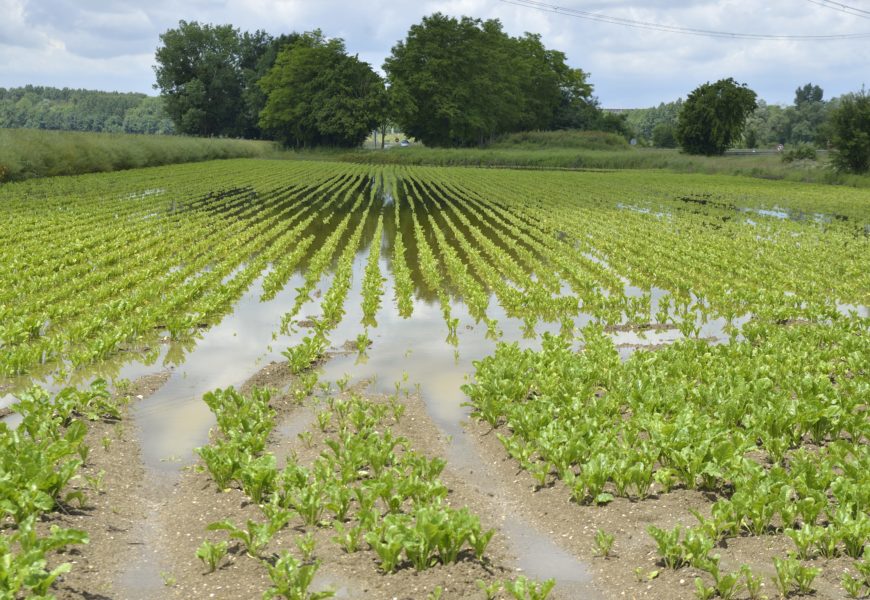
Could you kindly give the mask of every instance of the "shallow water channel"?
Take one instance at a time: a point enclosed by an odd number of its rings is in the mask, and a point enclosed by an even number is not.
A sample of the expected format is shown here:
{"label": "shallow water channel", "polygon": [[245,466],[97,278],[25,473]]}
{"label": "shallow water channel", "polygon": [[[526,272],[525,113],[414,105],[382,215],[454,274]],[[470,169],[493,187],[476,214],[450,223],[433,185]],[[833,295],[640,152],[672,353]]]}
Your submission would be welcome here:
{"label": "shallow water channel", "polygon": [[[514,508],[509,492],[480,474],[488,470],[475,444],[462,425],[469,413],[461,387],[473,374],[475,362],[494,352],[497,341],[488,338],[486,324],[476,322],[455,290],[450,290],[452,316],[459,319],[456,344],[447,343],[448,329],[435,293],[426,287],[418,268],[418,254],[409,218],[396,223],[389,197],[384,199],[384,236],[373,240],[380,205],[355,217],[348,230],[365,218],[363,241],[354,259],[352,283],[341,322],[329,335],[335,351],[362,332],[362,282],[371,243],[382,244],[380,270],[385,279],[381,306],[369,335],[373,343],[365,354],[338,352],[320,368],[320,380],[334,382],[346,377],[353,383],[368,380],[370,391],[392,393],[398,383],[404,387],[416,387],[433,421],[449,441],[449,467],[473,480],[479,491],[494,498],[506,513],[500,535],[507,536],[520,568],[529,576],[540,579],[554,577],[566,595],[590,597],[588,567],[554,542]],[[149,363],[128,355],[117,360],[112,375],[129,378],[171,366],[170,378],[156,393],[134,405],[133,412],[154,497],[145,521],[135,526],[145,545],[143,558],[117,577],[126,597],[147,598],[158,596],[164,588],[159,550],[160,529],[158,505],[161,495],[196,458],[193,449],[206,443],[214,418],[201,398],[208,390],[240,385],[271,361],[284,360],[280,352],[300,341],[307,331],[303,326],[288,335],[279,334],[282,315],[293,305],[297,288],[302,285],[307,261],[303,261],[279,294],[265,303],[260,300],[265,272],[248,289],[229,315],[198,335],[194,345],[161,344]],[[497,321],[504,341],[536,349],[544,332],[559,333],[562,324],[537,322],[532,336],[521,320],[509,317],[492,294],[486,314]],[[402,319],[396,308],[392,261],[393,239],[401,234],[407,246],[406,257],[415,287],[412,316]],[[671,342],[681,336],[675,329],[642,332],[620,331],[611,334],[624,357],[638,347]],[[330,289],[335,263],[298,314],[297,319],[320,316],[320,299]],[[701,336],[723,339],[722,322],[705,323]],[[329,234],[329,224],[325,221],[313,227],[316,238],[312,248],[317,249]],[[278,430],[293,436],[308,423],[285,423]],[[589,316],[582,313],[573,322],[577,330],[588,323]],[[664,290],[652,290],[652,313]],[[510,255],[514,251],[493,237],[492,241]],[[627,284],[626,295],[639,295],[642,291]],[[46,379],[47,386],[56,389],[65,382]],[[562,294],[571,292],[564,284]]]}

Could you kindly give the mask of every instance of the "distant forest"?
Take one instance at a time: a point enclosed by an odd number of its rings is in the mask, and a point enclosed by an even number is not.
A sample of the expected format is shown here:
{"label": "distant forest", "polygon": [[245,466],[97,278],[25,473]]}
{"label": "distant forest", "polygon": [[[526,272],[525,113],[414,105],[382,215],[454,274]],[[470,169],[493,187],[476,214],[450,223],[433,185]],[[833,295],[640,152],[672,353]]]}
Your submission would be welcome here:
{"label": "distant forest", "polygon": [[139,93],[122,93],[26,85],[18,88],[0,88],[0,128],[23,128],[101,132],[118,132],[152,134],[175,134],[173,122],[165,112],[163,99]]}

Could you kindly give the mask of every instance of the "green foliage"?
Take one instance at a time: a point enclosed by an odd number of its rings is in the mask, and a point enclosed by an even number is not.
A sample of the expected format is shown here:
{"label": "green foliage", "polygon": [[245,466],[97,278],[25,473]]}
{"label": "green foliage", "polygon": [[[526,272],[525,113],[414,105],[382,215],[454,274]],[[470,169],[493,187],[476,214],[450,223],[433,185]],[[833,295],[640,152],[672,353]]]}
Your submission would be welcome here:
{"label": "green foliage", "polygon": [[659,123],[652,130],[651,140],[654,146],[662,148],[676,148],[678,145],[675,126],[669,123]]}
{"label": "green foliage", "polygon": [[259,111],[262,107],[262,98],[256,89],[257,81],[274,62],[277,49],[295,39],[294,35],[275,38],[262,31],[242,33],[230,25],[213,25],[181,20],[176,28],[165,31],[160,37],[161,44],[155,52],[157,85],[164,101],[165,109],[179,132],[194,135],[260,138],[257,120]]}
{"label": "green foliage", "polygon": [[208,572],[210,573],[215,571],[219,562],[224,558],[228,550],[229,544],[226,540],[215,544],[208,540],[204,540],[196,552],[196,556],[208,567]]}
{"label": "green foliage", "polygon": [[655,107],[628,110],[626,114],[627,125],[633,129],[640,138],[647,140],[653,140],[653,131],[660,125],[670,126],[672,128],[676,127],[677,119],[683,103],[682,98],[673,102],[661,103]]}
{"label": "green foliage", "polygon": [[613,545],[616,537],[612,534],[609,534],[598,528],[595,535],[595,545],[596,555],[607,558],[611,555]]}
{"label": "green foliage", "polygon": [[266,547],[274,536],[287,522],[280,520],[261,523],[248,519],[246,523],[246,528],[239,527],[228,520],[224,520],[209,524],[206,529],[210,531],[222,530],[227,532],[230,539],[238,540],[243,544],[248,555],[254,558],[260,558]]}
{"label": "green foliage", "polygon": [[26,85],[20,88],[0,89],[0,128],[18,128],[119,133],[168,134],[174,131],[173,125],[164,110],[162,99],[151,97],[138,93],[123,93]]}
{"label": "green foliage", "polygon": [[555,586],[555,579],[549,579],[539,583],[534,581],[524,576],[520,575],[514,581],[505,581],[503,585],[504,589],[516,600],[544,600],[549,594]]}
{"label": "green foliage", "polygon": [[756,94],[744,85],[738,85],[731,77],[716,82],[703,84],[690,93],[679,114],[676,130],[676,137],[683,149],[688,153],[710,155],[722,154],[740,137],[747,117],[756,107]]}
{"label": "green foliage", "polygon": [[483,21],[466,17],[457,19],[436,12],[411,27],[405,40],[398,43],[384,64],[395,109],[395,118],[404,132],[430,146],[466,146],[485,143],[497,135],[513,131],[559,127],[578,128],[583,114],[596,112],[586,74],[581,70],[568,68],[564,53],[545,49],[538,35],[528,34],[520,38],[512,38],[505,33],[497,20]]}
{"label": "green foliage", "polygon": [[46,597],[53,582],[61,575],[70,571],[72,567],[71,563],[62,563],[50,570],[48,566],[48,557],[50,552],[62,549],[69,545],[89,543],[86,532],[70,529],[62,529],[54,525],[47,536],[39,537],[34,529],[36,518],[31,517],[18,523],[18,527],[10,533],[4,531],[0,538],[0,590],[10,598],[27,597]]}
{"label": "green foliage", "polygon": [[227,158],[262,156],[271,151],[271,144],[244,140],[216,139],[204,139],[170,136],[152,136],[121,134],[45,131],[22,129],[0,129],[0,182],[61,175],[70,175]]}
{"label": "green foliage", "polygon": [[305,564],[299,561],[286,551],[282,551],[274,564],[267,564],[270,579],[273,585],[263,595],[264,600],[276,598],[283,598],[287,600],[319,600],[334,596],[334,592],[330,590],[318,592],[309,592],[308,590],[319,567],[319,562]]}
{"label": "green foliage", "polygon": [[816,576],[821,572],[820,568],[807,567],[801,564],[797,559],[792,556],[784,558],[774,557],[773,560],[776,574],[773,578],[774,585],[780,593],[782,597],[788,597],[795,593],[803,595],[813,593],[812,583]]}
{"label": "green foliage", "polygon": [[859,92],[845,95],[840,98],[838,106],[831,114],[832,143],[835,149],[833,153],[833,164],[840,171],[859,173],[865,173],[870,171],[870,95],[863,89]]}
{"label": "green foliage", "polygon": [[381,122],[385,108],[385,94],[382,81],[369,65],[347,54],[343,41],[338,38],[327,39],[318,31],[305,34],[279,54],[273,67],[258,83],[268,98],[259,118],[260,126],[288,146],[299,148],[319,146],[346,147],[359,146],[372,129]]}
{"label": "green foliage", "polygon": [[537,149],[544,150],[552,148],[572,148],[588,150],[625,150],[631,148],[624,137],[613,133],[598,131],[588,131],[567,129],[558,131],[528,131],[508,134],[501,136],[487,146],[491,148],[512,149]]}
{"label": "green foliage", "polygon": [[782,157],[782,161],[785,163],[790,163],[799,160],[817,160],[817,153],[814,146],[807,144],[801,144],[783,152]]}

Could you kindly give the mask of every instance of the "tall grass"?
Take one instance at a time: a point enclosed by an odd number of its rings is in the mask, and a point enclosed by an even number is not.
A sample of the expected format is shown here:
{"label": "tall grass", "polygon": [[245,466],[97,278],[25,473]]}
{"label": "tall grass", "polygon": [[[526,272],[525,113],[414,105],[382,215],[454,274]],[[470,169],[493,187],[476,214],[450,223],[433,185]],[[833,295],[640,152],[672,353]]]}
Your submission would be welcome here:
{"label": "tall grass", "polygon": [[612,133],[597,131],[569,130],[560,130],[556,131],[531,131],[508,134],[498,138],[488,148],[507,149],[563,149],[608,150],[628,150],[630,147],[628,143],[622,136]]}
{"label": "tall grass", "polygon": [[274,144],[260,141],[188,137],[35,130],[31,129],[0,129],[0,181],[19,180],[27,178],[100,172],[177,163],[229,158],[266,156],[273,152]]}
{"label": "tall grass", "polygon": [[836,173],[826,160],[796,162],[784,165],[779,155],[745,155],[709,157],[688,155],[672,149],[630,148],[619,150],[591,150],[553,147],[549,148],[520,147],[516,148],[452,149],[415,147],[383,150],[360,150],[351,152],[325,151],[301,154],[299,158],[338,160],[363,163],[446,166],[470,166],[494,168],[595,170],[658,169],[687,173],[729,174],[790,181],[824,183],[870,188],[870,176]]}

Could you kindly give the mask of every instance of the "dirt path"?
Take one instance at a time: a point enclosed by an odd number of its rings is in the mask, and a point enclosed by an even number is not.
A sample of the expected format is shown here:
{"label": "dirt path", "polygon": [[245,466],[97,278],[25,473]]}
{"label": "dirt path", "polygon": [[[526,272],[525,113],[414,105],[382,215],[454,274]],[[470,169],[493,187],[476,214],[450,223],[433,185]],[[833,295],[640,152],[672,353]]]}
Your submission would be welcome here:
{"label": "dirt path", "polygon": [[[412,448],[430,457],[452,457],[441,476],[453,506],[466,506],[480,517],[483,527],[497,529],[484,563],[468,560],[419,572],[407,568],[388,575],[381,574],[372,550],[346,554],[333,539],[335,531],[328,527],[305,527],[297,520],[276,535],[268,547],[269,553],[285,549],[297,552],[296,539],[311,533],[321,567],[311,589],[332,588],[338,598],[423,599],[440,587],[444,598],[485,598],[475,582],[503,580],[553,570],[559,583],[550,597],[563,600],[605,598],[695,598],[695,569],[668,570],[658,565],[656,546],[645,530],[650,524],[664,528],[695,523],[690,510],[707,511],[711,500],[698,492],[677,490],[636,503],[620,498],[603,507],[581,506],[569,501],[570,493],[560,482],[538,490],[532,477],[509,459],[489,426],[475,422],[464,423],[462,439],[452,439],[438,428],[419,395],[408,393],[400,395],[406,413],[391,429],[409,440]],[[115,423],[89,423],[88,442],[92,449],[78,485],[87,492],[88,502],[81,510],[53,514],[49,523],[89,531],[91,544],[73,548],[58,559],[73,562],[73,570],[55,585],[60,599],[257,598],[271,585],[265,566],[233,547],[216,572],[208,574],[195,553],[204,539],[221,540],[224,534],[205,531],[207,524],[225,519],[242,524],[248,519],[262,520],[261,511],[238,490],[219,491],[201,467],[185,468],[178,472],[149,471],[143,465],[132,420]],[[285,363],[271,363],[244,382],[242,392],[256,386],[282,390],[271,398],[278,424],[270,437],[268,449],[278,457],[280,467],[288,455],[303,464],[310,463],[324,449],[325,436],[314,423],[319,401],[311,396],[300,406],[287,391],[294,380]],[[724,570],[736,570],[743,562],[764,578],[767,594],[773,596],[771,555],[785,555],[792,543],[784,535],[731,539],[719,549]],[[826,561],[824,572],[816,581],[816,599],[842,598],[837,574],[849,561]],[[158,390],[169,375],[164,372],[138,379],[127,392],[135,402]],[[611,558],[596,557],[595,533],[599,529],[616,536]],[[387,403],[386,396],[367,394],[363,383],[351,391],[377,403]],[[297,435],[310,431],[308,440]]]}
{"label": "dirt path", "polygon": [[[137,526],[144,518],[144,500],[148,495],[144,485],[145,473],[139,452],[137,437],[128,420],[122,420],[115,423],[89,422],[86,443],[91,449],[76,487],[85,493],[88,502],[80,509],[51,513],[47,524],[86,530],[90,538],[90,544],[72,547],[58,559],[73,563],[73,569],[55,584],[59,599],[78,599],[123,598],[115,584],[115,575],[129,564],[139,561],[143,550],[140,539],[136,535]],[[125,394],[134,402],[153,394],[169,377],[169,372],[160,372],[140,378],[133,382]]]}

